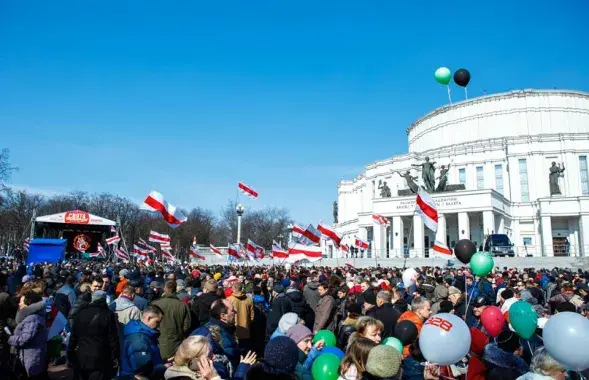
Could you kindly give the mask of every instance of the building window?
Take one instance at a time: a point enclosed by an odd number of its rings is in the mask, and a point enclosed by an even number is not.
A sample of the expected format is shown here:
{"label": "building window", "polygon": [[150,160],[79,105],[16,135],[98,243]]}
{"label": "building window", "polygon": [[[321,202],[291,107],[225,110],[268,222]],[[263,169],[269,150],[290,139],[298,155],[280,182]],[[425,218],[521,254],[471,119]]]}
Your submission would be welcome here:
{"label": "building window", "polygon": [[503,183],[503,174],[502,165],[500,164],[496,164],[495,167],[495,190],[501,194],[503,194],[504,190]]}
{"label": "building window", "polygon": [[522,202],[529,202],[529,190],[528,181],[527,164],[526,159],[519,159],[518,163],[519,163],[520,186],[521,190],[521,198]]}
{"label": "building window", "polygon": [[589,177],[587,160],[587,156],[580,156],[579,159],[580,173],[581,183],[581,187],[582,195],[586,196],[589,195]]}
{"label": "building window", "polygon": [[484,176],[483,167],[476,167],[476,175],[477,185],[477,189],[480,190],[484,188]]}
{"label": "building window", "polygon": [[467,184],[466,183],[466,173],[465,168],[460,168],[459,171],[459,183],[463,185]]}

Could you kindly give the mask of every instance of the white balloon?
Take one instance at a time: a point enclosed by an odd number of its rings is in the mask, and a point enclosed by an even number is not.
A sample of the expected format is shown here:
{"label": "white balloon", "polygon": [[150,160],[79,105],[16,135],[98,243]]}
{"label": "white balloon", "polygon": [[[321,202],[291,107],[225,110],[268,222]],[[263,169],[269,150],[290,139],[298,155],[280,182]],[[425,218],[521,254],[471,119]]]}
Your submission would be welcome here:
{"label": "white balloon", "polygon": [[291,269],[291,265],[290,263],[286,263],[285,265],[285,269],[288,271],[292,270]]}
{"label": "white balloon", "polygon": [[569,369],[576,371],[582,371],[589,368],[589,349],[587,349],[587,342],[589,342],[589,320],[579,314],[571,312],[561,312],[549,318],[544,327],[542,337],[547,351],[554,358]]}
{"label": "white balloon", "polygon": [[405,287],[406,288],[407,288],[415,284],[416,280],[419,276],[418,272],[413,268],[408,268],[403,272],[402,277],[403,283]]}
{"label": "white balloon", "polygon": [[460,318],[453,314],[447,313],[441,313],[430,317],[424,324],[420,332],[419,341],[420,348],[423,355],[428,362],[439,365],[451,365],[460,361],[470,350],[471,339],[470,330],[464,321]]}

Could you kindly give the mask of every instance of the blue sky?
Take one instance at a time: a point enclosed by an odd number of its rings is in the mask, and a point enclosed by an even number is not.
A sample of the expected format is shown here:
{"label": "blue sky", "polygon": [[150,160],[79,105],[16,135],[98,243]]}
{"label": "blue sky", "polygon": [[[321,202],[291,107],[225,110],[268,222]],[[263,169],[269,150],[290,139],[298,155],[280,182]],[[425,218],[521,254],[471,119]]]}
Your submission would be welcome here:
{"label": "blue sky", "polygon": [[[403,2],[399,1],[152,1],[33,1],[5,0],[0,3],[0,146],[11,149],[13,163],[21,168],[12,178],[13,185],[46,193],[65,192],[76,189],[94,192],[110,192],[140,200],[153,188],[161,192],[173,203],[183,207],[201,206],[217,212],[234,196],[239,179],[255,187],[261,195],[257,201],[245,201],[246,207],[283,206],[301,223],[331,221],[331,203],[336,199],[338,180],[353,178],[368,163],[407,151],[406,128],[412,121],[447,101],[445,89],[434,82],[433,71],[440,66],[471,70],[470,96],[522,88],[561,88],[589,90],[588,1]],[[456,101],[462,97],[459,88],[453,89]]]}

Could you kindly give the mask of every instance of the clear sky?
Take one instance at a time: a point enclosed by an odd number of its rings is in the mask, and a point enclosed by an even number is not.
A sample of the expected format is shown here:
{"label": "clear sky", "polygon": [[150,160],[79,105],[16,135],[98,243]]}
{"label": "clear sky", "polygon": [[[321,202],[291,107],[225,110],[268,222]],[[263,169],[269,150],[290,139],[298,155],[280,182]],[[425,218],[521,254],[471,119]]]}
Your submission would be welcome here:
{"label": "clear sky", "polygon": [[[153,188],[163,193],[173,203],[182,207],[200,206],[218,212],[230,198],[234,200],[239,179],[253,186],[261,195],[257,201],[245,201],[246,207],[285,206],[300,223],[331,221],[331,203],[336,199],[338,180],[354,178],[366,164],[407,151],[406,127],[415,119],[448,101],[445,89],[434,82],[433,71],[440,66],[469,69],[472,75],[469,96],[526,88],[559,88],[589,90],[589,2],[583,0],[547,1],[304,1],[138,1],[38,1],[6,0],[0,1],[0,146],[11,149],[13,163],[21,168],[12,178],[13,185],[49,194],[77,189],[93,192],[113,192],[139,201]],[[460,89],[452,89],[456,101],[462,97]]]}

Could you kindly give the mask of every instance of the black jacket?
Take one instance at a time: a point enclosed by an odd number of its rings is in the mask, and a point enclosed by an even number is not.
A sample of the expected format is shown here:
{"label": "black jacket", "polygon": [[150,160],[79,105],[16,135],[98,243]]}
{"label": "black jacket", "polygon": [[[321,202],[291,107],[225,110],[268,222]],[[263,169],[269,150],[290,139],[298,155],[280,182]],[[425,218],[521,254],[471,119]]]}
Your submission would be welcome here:
{"label": "black jacket", "polygon": [[78,315],[80,311],[89,306],[91,299],[91,295],[90,291],[85,293],[81,293],[77,298],[75,302],[72,306],[67,317],[69,322],[70,330],[73,326],[74,320],[77,314]]}
{"label": "black jacket", "polygon": [[291,311],[297,314],[299,318],[305,321],[305,326],[312,326],[314,322],[314,313],[306,301],[302,292],[298,290],[293,288],[287,290],[286,295],[290,302],[291,306]]}
{"label": "black jacket", "polygon": [[77,370],[108,370],[113,369],[113,364],[115,359],[119,360],[119,354],[120,350],[117,333],[117,324],[114,313],[110,311],[104,299],[100,299],[92,302],[75,316],[67,354],[70,361]]}
{"label": "black jacket", "polygon": [[408,310],[408,306],[407,302],[403,299],[402,298],[393,303],[393,307],[401,314]]}
{"label": "black jacket", "polygon": [[393,304],[388,303],[376,308],[372,314],[373,317],[382,322],[384,326],[384,330],[382,332],[382,339],[390,337],[395,337],[394,332],[397,321],[401,314],[398,310],[396,310]]}
{"label": "black jacket", "polygon": [[280,293],[272,302],[270,311],[268,315],[267,320],[266,332],[270,335],[275,331],[278,326],[280,318],[285,314],[292,311],[290,299],[284,293]]}
{"label": "black jacket", "polygon": [[198,322],[199,320],[199,325],[203,325],[207,323],[210,318],[210,314],[211,306],[215,300],[221,299],[213,292],[209,292],[202,294],[193,301],[191,308],[192,315]]}
{"label": "black jacket", "polygon": [[337,340],[337,345],[342,351],[346,352],[347,347],[350,336],[356,331],[354,325],[342,325],[338,333]]}

